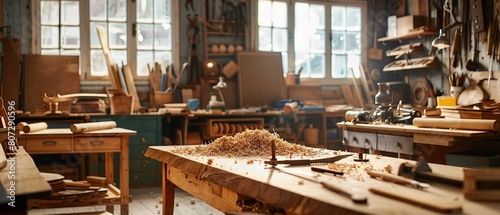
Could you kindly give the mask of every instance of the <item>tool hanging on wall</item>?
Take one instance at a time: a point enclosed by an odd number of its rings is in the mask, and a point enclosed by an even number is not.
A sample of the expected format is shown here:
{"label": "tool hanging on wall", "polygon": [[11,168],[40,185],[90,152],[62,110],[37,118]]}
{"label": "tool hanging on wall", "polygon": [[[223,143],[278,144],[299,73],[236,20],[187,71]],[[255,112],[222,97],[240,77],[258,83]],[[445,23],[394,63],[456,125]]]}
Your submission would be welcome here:
{"label": "tool hanging on wall", "polygon": [[196,13],[192,19],[190,14],[188,14],[187,17],[189,24],[189,26],[187,30],[187,35],[190,43],[189,56],[188,65],[189,63],[188,83],[192,84],[195,83],[199,83],[200,81],[200,77],[198,65],[199,64],[198,59],[197,40],[198,42],[199,28],[198,23],[199,19],[197,14]]}

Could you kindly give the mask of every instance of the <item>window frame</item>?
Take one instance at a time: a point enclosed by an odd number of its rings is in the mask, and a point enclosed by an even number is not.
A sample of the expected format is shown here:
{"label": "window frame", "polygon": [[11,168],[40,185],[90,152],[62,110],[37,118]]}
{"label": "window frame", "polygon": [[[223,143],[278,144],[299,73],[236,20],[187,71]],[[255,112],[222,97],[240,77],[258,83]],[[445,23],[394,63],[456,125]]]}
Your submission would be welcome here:
{"label": "window frame", "polygon": [[[357,0],[333,0],[329,1],[321,0],[271,0],[276,1],[284,2],[287,4],[288,24],[288,49],[287,68],[295,68],[295,33],[295,10],[294,6],[296,2],[311,4],[320,4],[325,6],[325,32],[327,33],[325,41],[326,45],[325,58],[326,59],[325,66],[326,69],[324,78],[309,78],[301,77],[301,85],[335,85],[350,84],[353,82],[349,74],[347,78],[332,78],[331,63],[332,56],[331,37],[331,6],[338,5],[360,7],[362,16],[361,37],[361,61],[363,65],[367,65],[368,59],[367,52],[368,44],[368,13],[367,4],[365,1]],[[258,50],[259,45],[258,36],[258,1],[252,1],[251,9],[257,12],[252,13],[251,38],[251,46],[253,50]],[[359,77],[359,69],[354,66],[356,77]]]}
{"label": "window frame", "polygon": [[[80,12],[80,65],[80,85],[110,85],[111,83],[109,76],[90,76],[90,33],[90,4],[88,0],[76,0],[79,2]],[[127,31],[127,57],[127,62],[131,67],[136,85],[149,85],[148,76],[138,76],[136,71],[137,59],[136,53],[137,51],[136,37],[133,33],[133,24],[136,23],[136,1],[127,1],[126,12],[128,18],[126,19]],[[40,10],[41,2],[40,0],[30,0],[32,5],[30,10],[32,35],[30,41],[31,48],[30,51],[33,54],[41,54],[41,23],[36,20],[40,20],[41,14]],[[180,51],[179,44],[179,35],[178,35],[180,23],[179,22],[179,11],[173,8],[179,8],[179,1],[171,0],[172,14],[172,53],[177,53]],[[172,54],[172,62],[176,65],[180,63],[180,58],[178,54]]]}

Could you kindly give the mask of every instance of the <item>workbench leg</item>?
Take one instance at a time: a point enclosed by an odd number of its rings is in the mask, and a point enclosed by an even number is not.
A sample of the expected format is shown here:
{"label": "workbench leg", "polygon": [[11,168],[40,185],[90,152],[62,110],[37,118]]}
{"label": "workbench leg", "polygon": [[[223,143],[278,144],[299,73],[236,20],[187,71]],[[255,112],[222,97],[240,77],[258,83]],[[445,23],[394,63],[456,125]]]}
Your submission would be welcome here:
{"label": "workbench leg", "polygon": [[120,184],[121,200],[121,204],[120,208],[121,210],[121,214],[129,214],[129,137],[127,136],[123,136],[121,137],[122,149],[120,155]]}
{"label": "workbench leg", "polygon": [[[111,152],[106,152],[105,155],[105,173],[106,181],[109,183],[113,184],[114,180],[113,159],[113,153]],[[108,205],[107,204],[106,209],[108,212],[113,214],[114,213],[114,209],[113,205]]]}
{"label": "workbench leg", "polygon": [[174,213],[174,204],[175,190],[176,186],[171,182],[169,181],[167,176],[168,170],[168,165],[164,163],[162,163],[162,185],[163,205],[163,214],[166,215],[173,215]]}

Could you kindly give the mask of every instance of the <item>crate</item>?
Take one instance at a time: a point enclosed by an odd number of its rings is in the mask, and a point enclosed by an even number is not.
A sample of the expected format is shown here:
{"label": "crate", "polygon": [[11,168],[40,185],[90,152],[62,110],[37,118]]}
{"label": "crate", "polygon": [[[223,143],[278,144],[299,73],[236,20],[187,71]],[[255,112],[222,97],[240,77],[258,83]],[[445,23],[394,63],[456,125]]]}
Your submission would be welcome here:
{"label": "crate", "polygon": [[449,165],[474,168],[475,167],[498,167],[500,162],[500,152],[488,151],[460,151],[462,152],[448,153],[445,155],[446,159],[446,164]]}

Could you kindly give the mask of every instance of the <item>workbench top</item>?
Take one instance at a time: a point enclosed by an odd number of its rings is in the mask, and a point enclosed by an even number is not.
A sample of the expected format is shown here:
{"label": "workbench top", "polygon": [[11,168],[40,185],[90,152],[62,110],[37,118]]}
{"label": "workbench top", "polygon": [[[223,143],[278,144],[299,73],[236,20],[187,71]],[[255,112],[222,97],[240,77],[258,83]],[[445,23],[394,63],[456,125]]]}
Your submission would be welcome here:
{"label": "workbench top", "polygon": [[[391,168],[393,174],[397,174],[400,164],[407,162],[415,165],[415,161],[372,155],[368,155],[369,162],[355,162],[356,155],[338,161],[333,165],[344,165],[344,175],[340,176],[312,172],[309,166],[288,167],[284,165],[278,165],[275,169],[263,162],[271,158],[259,157],[241,157],[203,156],[185,153],[184,149],[197,146],[150,146],[145,156],[164,163],[168,171],[164,176],[168,180],[180,188],[205,201],[221,211],[226,212],[231,208],[237,210],[236,206],[231,207],[226,205],[237,204],[225,193],[220,191],[217,187],[233,191],[237,194],[249,197],[285,210],[287,214],[330,214],[334,211],[339,214],[443,214],[440,212],[379,195],[369,191],[370,187],[391,191],[395,193],[411,193],[412,198],[421,199],[428,199],[437,198],[443,200],[443,204],[460,205],[464,214],[498,214],[500,207],[499,202],[476,202],[465,199],[462,193],[462,188],[436,182],[430,182],[430,188],[424,191],[409,187],[395,184],[372,178],[366,173],[366,169],[371,169],[386,172]],[[368,204],[355,203],[345,196],[325,189],[319,182],[324,181],[338,185],[355,193],[364,194],[368,197]],[[435,164],[429,164],[433,172],[439,173],[462,181],[463,175],[461,168],[457,167]],[[323,156],[346,153],[342,152],[325,150]],[[210,200],[216,196],[227,197],[217,201]],[[308,178],[313,180],[303,180]]]}

